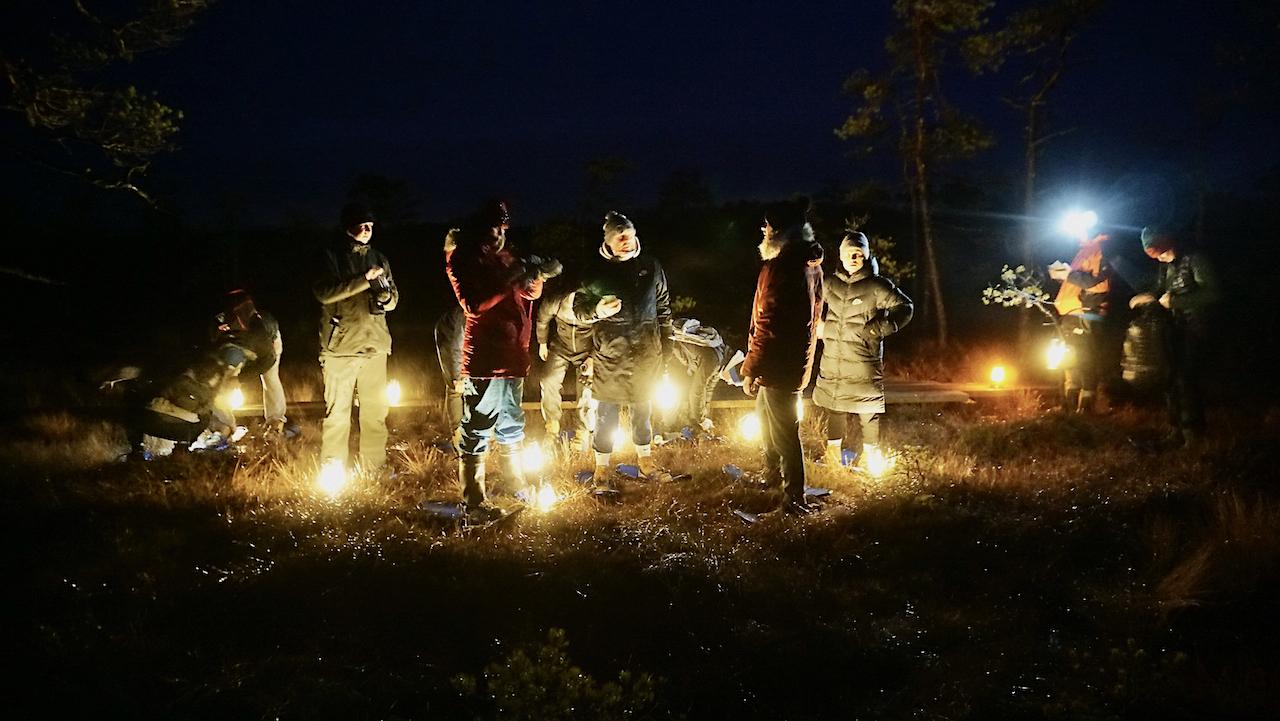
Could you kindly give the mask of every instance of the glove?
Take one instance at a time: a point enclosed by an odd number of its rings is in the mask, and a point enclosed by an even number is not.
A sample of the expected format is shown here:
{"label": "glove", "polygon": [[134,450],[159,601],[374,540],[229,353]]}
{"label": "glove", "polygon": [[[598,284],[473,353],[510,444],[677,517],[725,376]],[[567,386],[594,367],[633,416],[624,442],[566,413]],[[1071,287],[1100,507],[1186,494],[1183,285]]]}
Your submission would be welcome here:
{"label": "glove", "polygon": [[561,262],[553,258],[545,258],[535,255],[530,255],[524,260],[525,274],[530,280],[537,279],[541,279],[545,280],[559,276],[563,271]]}

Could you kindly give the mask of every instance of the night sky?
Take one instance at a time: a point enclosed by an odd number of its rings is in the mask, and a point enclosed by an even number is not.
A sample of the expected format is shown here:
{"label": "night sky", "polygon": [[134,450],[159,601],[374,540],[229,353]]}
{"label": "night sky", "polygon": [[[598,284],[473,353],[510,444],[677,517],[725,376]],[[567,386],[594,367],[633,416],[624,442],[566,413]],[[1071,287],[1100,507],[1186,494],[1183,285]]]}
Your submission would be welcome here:
{"label": "night sky", "polygon": [[[454,216],[492,192],[510,196],[528,220],[575,209],[582,198],[583,162],[595,157],[620,155],[636,167],[623,186],[626,198],[651,203],[665,174],[680,166],[701,169],[720,199],[774,196],[893,172],[852,160],[833,132],[850,109],[840,85],[853,68],[884,64],[883,39],[890,25],[888,3],[680,3],[427,3],[395,0],[372,3],[322,2],[218,3],[177,48],[141,62],[142,79],[187,114],[179,152],[158,164],[157,175],[173,181],[183,207],[198,217],[216,213],[222,196],[230,192],[251,217],[270,222],[292,214],[324,216],[354,176],[365,171],[405,178],[424,197],[426,217]],[[1048,161],[1049,176],[1105,194],[1108,183],[1132,183],[1132,174],[1158,174],[1187,128],[1193,82],[1212,72],[1211,43],[1234,32],[1232,13],[1218,3],[1175,3],[1154,16],[1146,3],[1114,2],[1082,40],[1078,68],[1064,81],[1058,101],[1078,130],[1055,147]],[[1276,157],[1276,134],[1259,118],[1246,115],[1228,128],[1213,172],[1225,182],[1243,179]],[[986,118],[1003,141],[983,162],[1017,171],[1017,118],[988,93],[1009,79],[959,80],[950,93],[954,102]]]}
{"label": "night sky", "polygon": [[[354,176],[368,172],[406,179],[422,199],[425,219],[456,217],[485,195],[500,194],[513,200],[519,223],[577,210],[583,197],[583,164],[594,157],[621,156],[635,167],[621,185],[622,196],[638,206],[653,202],[663,178],[677,168],[696,168],[709,180],[718,200],[771,197],[875,179],[897,182],[895,162],[854,160],[833,133],[852,106],[840,84],[857,67],[883,68],[891,3],[461,3],[396,0],[362,3],[327,0],[261,3],[223,0],[201,19],[177,48],[141,58],[129,78],[185,113],[178,152],[157,160],[152,178],[188,220],[214,223],[231,204],[250,222],[275,223],[302,216],[328,222]],[[1057,127],[1077,128],[1048,151],[1042,188],[1098,202],[1185,175],[1194,89],[1214,80],[1213,44],[1227,38],[1243,47],[1276,41],[1276,29],[1241,21],[1235,3],[1174,2],[1154,12],[1150,3],[1113,1],[1082,38],[1073,67],[1057,94]],[[1280,157],[1276,119],[1255,106],[1232,115],[1216,135],[1212,175],[1218,184],[1244,188]],[[996,99],[1010,77],[970,80],[961,72],[947,83],[951,101],[988,122],[999,143],[966,171],[1012,182],[1020,170],[1020,127],[1016,115]]]}

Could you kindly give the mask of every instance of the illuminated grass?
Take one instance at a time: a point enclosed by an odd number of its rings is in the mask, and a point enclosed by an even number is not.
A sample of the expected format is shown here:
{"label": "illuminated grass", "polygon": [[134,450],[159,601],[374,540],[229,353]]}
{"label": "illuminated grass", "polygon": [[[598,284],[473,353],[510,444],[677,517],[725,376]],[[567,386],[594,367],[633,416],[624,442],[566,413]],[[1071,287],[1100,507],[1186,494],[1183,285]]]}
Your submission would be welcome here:
{"label": "illuminated grass", "polygon": [[[458,501],[455,461],[431,445],[444,434],[430,412],[399,410],[393,418],[395,478],[363,478],[334,500],[315,490],[317,428],[305,423],[303,438],[267,453],[187,454],[149,463],[116,463],[108,450],[121,433],[109,425],[58,413],[26,421],[5,453],[13,512],[6,527],[27,558],[14,582],[33,600],[21,650],[49,673],[31,686],[67,709],[142,709],[141,716],[419,716],[429,707],[446,718],[482,714],[487,706],[453,688],[458,674],[474,676],[562,628],[577,665],[597,679],[633,672],[658,678],[651,716],[763,718],[865,716],[1099,718],[1140,715],[1246,717],[1273,711],[1277,639],[1269,624],[1280,557],[1280,503],[1273,483],[1277,427],[1221,417],[1222,437],[1202,454],[1156,455],[1129,441],[1155,434],[1156,414],[1129,410],[1093,420],[1039,410],[1032,399],[1018,398],[1000,405],[948,410],[894,409],[885,428],[888,446],[899,454],[895,471],[881,480],[811,462],[808,484],[834,491],[821,514],[746,524],[731,511],[763,512],[776,499],[724,475],[723,465],[760,470],[753,449],[733,442],[658,447],[658,463],[692,477],[670,485],[625,481],[620,505],[600,504],[572,476],[593,461],[562,448],[544,474],[563,500],[547,515],[530,511],[490,531],[468,531],[419,509],[423,501]],[[805,419],[804,438],[810,457],[819,458],[823,442],[814,419]],[[795,707],[797,689],[822,689],[806,696],[805,712]],[[496,456],[489,477],[501,483]]]}

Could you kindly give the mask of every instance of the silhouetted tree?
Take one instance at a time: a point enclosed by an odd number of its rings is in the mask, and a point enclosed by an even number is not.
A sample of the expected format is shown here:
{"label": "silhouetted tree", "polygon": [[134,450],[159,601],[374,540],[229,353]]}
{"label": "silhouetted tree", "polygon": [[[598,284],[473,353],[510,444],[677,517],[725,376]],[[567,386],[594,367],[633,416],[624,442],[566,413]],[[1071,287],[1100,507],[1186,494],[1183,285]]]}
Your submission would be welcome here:
{"label": "silhouetted tree", "polygon": [[0,6],[0,25],[6,26],[6,43],[0,50],[0,69],[5,77],[0,89],[0,107],[7,111],[4,148],[13,156],[83,180],[105,189],[128,190],[153,205],[155,200],[139,184],[156,155],[174,149],[182,113],[135,86],[118,84],[119,68],[144,54],[174,45],[213,0],[140,0],[106,3],[85,0],[24,2],[12,0]]}
{"label": "silhouetted tree", "polygon": [[932,312],[935,337],[939,345],[948,343],[948,324],[936,251],[930,203],[930,183],[935,164],[957,158],[969,157],[991,145],[991,139],[976,121],[951,106],[942,95],[941,75],[950,65],[949,54],[966,35],[982,28],[992,0],[896,0],[893,11],[897,26],[885,43],[890,59],[890,69],[877,77],[864,68],[854,72],[846,82],[844,91],[858,99],[858,105],[836,133],[841,139],[863,141],[865,151],[881,146],[895,128],[922,256],[926,285],[922,309]]}

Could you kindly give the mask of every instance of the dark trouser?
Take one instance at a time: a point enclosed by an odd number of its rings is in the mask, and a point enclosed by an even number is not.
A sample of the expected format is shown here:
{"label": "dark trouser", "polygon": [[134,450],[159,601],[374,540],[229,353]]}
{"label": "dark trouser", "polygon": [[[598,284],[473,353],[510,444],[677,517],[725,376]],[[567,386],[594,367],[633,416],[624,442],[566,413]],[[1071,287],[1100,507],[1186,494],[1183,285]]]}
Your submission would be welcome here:
{"label": "dark trouser", "polygon": [[857,417],[861,433],[861,444],[879,445],[880,436],[880,422],[883,414],[875,412],[871,413],[846,413],[824,409],[827,437],[828,442],[841,441],[847,438],[852,426],[852,418]]}
{"label": "dark trouser", "polygon": [[1063,317],[1061,323],[1065,341],[1074,355],[1075,363],[1065,369],[1065,391],[1075,391],[1096,392],[1099,384],[1101,361],[1104,351],[1103,345],[1105,341],[1101,318],[1078,315],[1068,315]]}
{"label": "dark trouser", "polygon": [[802,449],[796,407],[800,391],[775,389],[761,386],[756,397],[756,411],[760,419],[765,473],[772,478],[781,472],[784,493],[789,500],[803,502],[805,480]]}
{"label": "dark trouser", "polygon": [[[596,452],[605,454],[613,452],[613,433],[620,425],[621,402],[599,401],[596,429],[593,441],[593,448]],[[646,401],[628,404],[632,430],[632,443],[637,446],[649,445],[652,440],[651,403]]]}
{"label": "dark trouser", "polygon": [[543,368],[540,380],[541,404],[541,413],[545,424],[552,421],[559,423],[562,416],[562,390],[570,367],[578,369],[588,356],[587,352],[570,353],[554,343],[549,346],[549,356]]}
{"label": "dark trouser", "polygon": [[1171,425],[1185,432],[1202,433],[1205,428],[1204,404],[1202,382],[1208,340],[1205,332],[1200,325],[1175,316],[1169,332],[1171,376],[1166,396],[1169,421]]}

